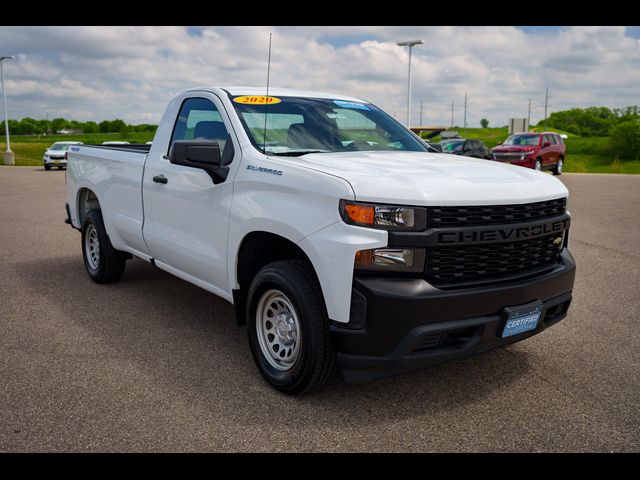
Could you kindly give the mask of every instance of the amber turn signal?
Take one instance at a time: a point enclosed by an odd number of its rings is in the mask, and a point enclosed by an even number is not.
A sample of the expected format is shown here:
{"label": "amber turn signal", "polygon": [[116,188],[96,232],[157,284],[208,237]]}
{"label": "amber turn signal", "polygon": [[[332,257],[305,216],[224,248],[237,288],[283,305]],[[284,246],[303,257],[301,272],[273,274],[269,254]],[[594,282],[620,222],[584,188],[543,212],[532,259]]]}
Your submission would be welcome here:
{"label": "amber turn signal", "polygon": [[373,225],[374,219],[375,210],[373,205],[350,204],[346,203],[344,208],[347,216],[355,223]]}

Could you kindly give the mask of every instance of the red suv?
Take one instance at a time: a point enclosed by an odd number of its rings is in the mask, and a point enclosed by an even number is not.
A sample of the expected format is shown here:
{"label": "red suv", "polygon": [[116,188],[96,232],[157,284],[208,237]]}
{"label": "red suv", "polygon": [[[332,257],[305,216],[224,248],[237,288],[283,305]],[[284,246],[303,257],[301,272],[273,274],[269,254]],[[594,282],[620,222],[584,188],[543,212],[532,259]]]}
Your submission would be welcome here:
{"label": "red suv", "polygon": [[562,173],[564,160],[566,151],[566,146],[560,134],[549,132],[541,133],[520,133],[509,136],[502,144],[495,147],[491,150],[491,156],[494,160],[536,169],[536,170],[551,169],[554,175],[559,175]]}

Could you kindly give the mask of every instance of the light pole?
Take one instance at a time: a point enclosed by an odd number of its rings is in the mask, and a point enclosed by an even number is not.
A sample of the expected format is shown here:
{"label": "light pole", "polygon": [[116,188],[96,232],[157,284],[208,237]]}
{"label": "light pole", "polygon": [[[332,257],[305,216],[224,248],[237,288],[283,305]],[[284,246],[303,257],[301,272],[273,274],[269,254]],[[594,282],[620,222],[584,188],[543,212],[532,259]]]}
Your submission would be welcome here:
{"label": "light pole", "polygon": [[409,48],[408,76],[408,86],[407,109],[407,120],[406,124],[407,128],[410,128],[410,121],[411,99],[411,67],[412,47],[424,43],[422,40],[413,40],[409,41],[397,42],[397,46],[408,46]]}
{"label": "light pole", "polygon": [[9,59],[13,59],[15,56],[0,56],[0,77],[2,86],[3,96],[4,114],[6,139],[7,149],[4,155],[4,165],[15,165],[14,155],[10,147],[10,142],[8,122],[7,104],[6,99],[6,94],[4,82],[3,65],[3,61]]}

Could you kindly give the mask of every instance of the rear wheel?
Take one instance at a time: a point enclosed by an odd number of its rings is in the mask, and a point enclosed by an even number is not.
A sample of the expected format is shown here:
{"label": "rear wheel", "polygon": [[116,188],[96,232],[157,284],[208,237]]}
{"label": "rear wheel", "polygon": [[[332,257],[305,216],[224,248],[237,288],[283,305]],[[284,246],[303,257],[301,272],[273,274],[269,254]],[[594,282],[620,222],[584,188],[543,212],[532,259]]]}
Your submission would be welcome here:
{"label": "rear wheel", "polygon": [[542,166],[541,159],[537,158],[534,164],[534,169],[540,171],[542,170]]}
{"label": "rear wheel", "polygon": [[269,384],[281,392],[291,395],[308,393],[319,389],[331,380],[336,370],[336,355],[331,339],[322,297],[312,268],[303,260],[276,261],[261,269],[251,283],[247,301],[247,314],[248,334],[251,352],[261,374]]}
{"label": "rear wheel", "polygon": [[561,175],[563,171],[563,160],[564,159],[560,158],[557,163],[555,167],[552,171],[554,175]]}
{"label": "rear wheel", "polygon": [[118,281],[122,277],[125,267],[127,254],[113,248],[105,229],[102,215],[100,210],[91,210],[86,215],[83,223],[82,232],[82,238],[83,256],[86,269],[92,280],[98,283],[110,283]]}

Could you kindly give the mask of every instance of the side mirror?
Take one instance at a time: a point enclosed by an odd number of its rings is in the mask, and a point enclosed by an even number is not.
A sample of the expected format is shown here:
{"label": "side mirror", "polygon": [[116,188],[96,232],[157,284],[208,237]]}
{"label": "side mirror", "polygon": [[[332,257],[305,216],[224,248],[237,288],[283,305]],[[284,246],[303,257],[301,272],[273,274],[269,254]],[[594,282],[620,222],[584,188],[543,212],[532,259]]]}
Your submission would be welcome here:
{"label": "side mirror", "polygon": [[171,148],[169,155],[170,163],[205,170],[215,185],[226,180],[230,167],[221,165],[221,155],[218,143],[214,141],[204,141],[180,140],[174,142]]}
{"label": "side mirror", "polygon": [[547,147],[551,146],[551,143],[548,141],[544,141],[542,146],[544,147],[542,148]]}

